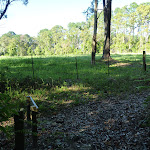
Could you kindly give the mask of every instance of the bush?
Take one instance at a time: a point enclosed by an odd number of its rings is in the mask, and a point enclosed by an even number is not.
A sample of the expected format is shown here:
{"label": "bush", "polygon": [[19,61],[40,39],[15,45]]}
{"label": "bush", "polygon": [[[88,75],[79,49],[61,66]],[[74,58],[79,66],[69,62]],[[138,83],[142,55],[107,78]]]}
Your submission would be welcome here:
{"label": "bush", "polygon": [[0,93],[0,130],[6,133],[7,132],[5,128],[2,126],[4,121],[6,121],[15,114],[16,114],[17,110],[16,112],[16,104],[12,101],[10,96],[6,94],[2,93]]}

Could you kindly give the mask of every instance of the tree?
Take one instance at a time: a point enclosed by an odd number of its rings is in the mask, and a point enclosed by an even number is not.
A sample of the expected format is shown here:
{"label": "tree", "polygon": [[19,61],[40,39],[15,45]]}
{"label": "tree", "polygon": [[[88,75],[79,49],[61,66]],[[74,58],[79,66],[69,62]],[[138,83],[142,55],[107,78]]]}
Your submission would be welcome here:
{"label": "tree", "polygon": [[140,4],[138,8],[137,7],[138,19],[138,32],[140,36],[140,40],[139,47],[140,49],[144,49],[147,50],[147,45],[149,37],[150,21],[150,2],[146,2],[148,3],[144,3]]}
{"label": "tree", "polygon": [[[0,0],[1,9],[0,12],[0,21],[3,17],[7,17],[6,14],[6,10],[7,12],[8,8],[12,2],[13,3],[15,1],[19,1],[17,0]],[[24,5],[27,5],[28,4],[28,0],[19,0],[22,1]]]}
{"label": "tree", "polygon": [[[106,58],[110,57],[110,30],[111,14],[111,1],[113,0],[107,0],[107,4],[106,5],[106,0],[103,0],[103,4],[104,18],[104,25],[105,31],[104,33],[105,39],[103,53],[102,59],[108,59]],[[96,41],[97,31],[97,21],[99,17],[97,17],[98,6],[98,2],[97,0],[93,0],[91,3],[91,7],[88,8],[87,11],[83,12],[88,14],[90,13],[88,12],[93,13],[93,9],[94,11],[94,31],[92,45],[92,59],[91,64],[95,64],[95,57],[97,45],[97,39]],[[95,1],[95,6],[94,4]]]}
{"label": "tree", "polygon": [[[23,35],[20,35],[18,41],[20,42],[16,45],[18,45],[18,49],[16,50],[18,50],[18,54],[21,56],[26,56],[29,51],[27,50],[29,49],[32,49],[32,43],[33,45],[32,38],[27,34]],[[33,51],[32,53],[31,50],[30,51],[33,55]]]}
{"label": "tree", "polygon": [[[126,52],[126,49],[128,49],[128,45],[129,45],[127,41],[128,36],[127,33],[129,32],[127,32],[129,21],[126,19],[130,18],[128,16],[128,6],[124,6],[123,8],[116,8],[113,14],[112,21],[113,26],[111,26],[111,30],[112,32],[111,36],[112,36],[111,40],[113,41],[113,46],[110,46],[114,48],[113,49],[117,50],[117,52],[123,53],[121,52]],[[112,35],[113,33],[113,37]]]}
{"label": "tree", "polygon": [[67,37],[70,42],[69,41],[70,45],[70,49],[72,53],[76,53],[77,54],[78,53],[80,49],[81,39],[81,33],[84,28],[84,23],[82,23],[84,22],[80,23],[76,22],[78,23],[69,23],[68,26],[68,30],[69,28],[68,32],[68,36]]}
{"label": "tree", "polygon": [[[95,54],[104,51],[104,46],[107,47],[107,52],[103,54],[108,54],[109,57],[105,57],[106,61],[110,56],[110,48],[112,53],[113,52],[125,53],[123,52],[140,52],[140,53],[144,50],[146,50],[148,54],[150,51],[150,36],[149,32],[150,26],[150,2],[144,3],[137,5],[135,2],[121,8],[116,8],[112,13],[112,20],[110,17],[112,23],[111,28],[111,40],[108,31],[108,23],[110,23],[108,19],[108,13],[104,19],[103,11],[97,14],[97,22],[98,22],[97,26],[96,39],[94,39],[93,30],[96,26],[94,28],[94,17],[96,18],[93,13],[95,6],[95,0],[92,0],[91,6],[89,8],[88,15],[89,17],[87,22],[80,22],[74,23],[72,22],[68,24],[68,28],[66,30],[61,26],[54,26],[51,30],[45,29],[41,30],[36,38],[31,37],[28,35],[17,35],[12,31],[5,34],[0,37],[0,55],[13,56],[18,55],[16,56],[27,55],[51,55],[74,54],[92,54],[92,41],[95,49],[93,49]],[[104,0],[104,8],[107,13],[109,7],[109,0],[107,2],[105,5],[106,0]],[[109,44],[107,46],[106,40]],[[104,26],[104,20],[105,22],[105,29]],[[105,34],[105,40],[104,37],[104,32]]]}
{"label": "tree", "polygon": [[97,19],[98,5],[98,0],[94,0],[91,2],[91,6],[89,7],[88,8],[84,13],[88,14],[87,15],[87,19],[89,19],[89,15],[91,18],[92,16],[90,15],[94,13],[94,29],[92,43],[92,51],[91,60],[91,64],[94,65],[95,63],[95,57],[97,45],[97,38],[96,40],[97,32],[97,23],[98,17]]}
{"label": "tree", "polygon": [[103,54],[102,58],[104,59],[108,59],[110,56],[110,30],[111,16],[111,1],[113,0],[107,0],[107,4],[106,5],[105,0],[103,0],[104,17],[104,23],[105,31],[104,36],[105,40],[104,45]]}
{"label": "tree", "polygon": [[52,35],[51,31],[47,29],[42,29],[44,30],[40,30],[40,33],[39,31],[37,39],[38,45],[38,47],[36,49],[36,54],[40,55],[41,54],[42,55],[46,54],[50,54],[54,53],[51,51],[52,47],[52,43],[53,39],[52,40]]}
{"label": "tree", "polygon": [[92,49],[92,59],[91,64],[95,64],[95,60],[96,48],[97,42],[96,38],[97,34],[97,12],[98,2],[99,1],[95,0],[95,4],[94,13],[94,31],[93,36]]}
{"label": "tree", "polygon": [[9,55],[10,49],[10,44],[12,40],[16,35],[14,32],[11,31],[1,36],[0,41],[0,54],[3,55]]}
{"label": "tree", "polygon": [[92,39],[91,41],[93,34],[92,36],[93,32],[92,28],[93,30],[93,28],[91,24],[93,24],[93,20],[92,18],[91,23],[89,19],[87,23],[84,23],[84,26],[82,30],[81,31],[80,36],[81,50],[80,52],[83,54],[87,54],[91,53],[92,45]]}
{"label": "tree", "polygon": [[65,30],[62,26],[58,25],[55,26],[50,30],[52,34],[52,45],[53,49],[52,47],[53,53],[53,54],[57,54],[55,55],[59,54],[63,54],[63,43],[65,38],[64,34],[65,36]]}

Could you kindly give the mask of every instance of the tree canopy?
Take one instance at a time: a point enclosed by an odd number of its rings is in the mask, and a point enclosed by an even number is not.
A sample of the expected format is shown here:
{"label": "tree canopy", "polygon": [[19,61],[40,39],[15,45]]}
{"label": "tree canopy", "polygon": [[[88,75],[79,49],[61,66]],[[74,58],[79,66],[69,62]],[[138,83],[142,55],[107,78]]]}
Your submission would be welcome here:
{"label": "tree canopy", "polygon": [[[0,37],[0,55],[18,56],[33,55],[55,55],[60,54],[58,55],[69,54],[90,54],[92,49],[92,42],[94,22],[94,17],[92,14],[89,19],[85,22],[78,22],[76,23],[72,22],[68,24],[68,28],[66,30],[64,27],[57,25],[50,29],[43,29],[38,33],[37,37],[32,37],[28,35],[18,35],[11,31],[5,34]],[[111,53],[115,52],[116,53],[122,53],[133,52],[133,53],[145,51],[150,52],[150,36],[149,32],[150,24],[150,2],[139,4],[133,2],[129,6],[125,6],[121,8],[117,8],[112,12],[111,29],[110,49]],[[97,32],[97,53],[102,53],[104,44],[104,26],[103,19],[104,17],[102,13],[101,13],[98,19]]]}

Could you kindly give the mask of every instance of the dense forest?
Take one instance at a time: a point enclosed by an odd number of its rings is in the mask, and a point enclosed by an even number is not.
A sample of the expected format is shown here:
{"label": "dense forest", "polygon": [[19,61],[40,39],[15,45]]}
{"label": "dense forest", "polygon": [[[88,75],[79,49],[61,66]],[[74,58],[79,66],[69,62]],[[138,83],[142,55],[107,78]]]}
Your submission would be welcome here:
{"label": "dense forest", "polygon": [[[0,37],[0,56],[16,56],[39,55],[51,55],[74,54],[87,54],[91,53],[92,49],[92,41],[94,21],[93,22],[94,16],[91,16],[86,22],[82,22],[74,23],[72,22],[68,24],[68,28],[66,29],[59,25],[55,26],[49,30],[47,29],[43,29],[38,33],[37,37],[32,37],[27,34],[23,35],[18,35],[11,31],[5,34]],[[134,2],[129,5],[130,6],[125,6],[121,8],[117,8],[112,12],[111,31],[111,53],[138,53],[144,50],[150,53],[150,2],[140,4],[140,5]],[[101,53],[103,49],[104,39],[104,30],[103,13],[99,12],[98,17],[97,47],[97,53]]]}

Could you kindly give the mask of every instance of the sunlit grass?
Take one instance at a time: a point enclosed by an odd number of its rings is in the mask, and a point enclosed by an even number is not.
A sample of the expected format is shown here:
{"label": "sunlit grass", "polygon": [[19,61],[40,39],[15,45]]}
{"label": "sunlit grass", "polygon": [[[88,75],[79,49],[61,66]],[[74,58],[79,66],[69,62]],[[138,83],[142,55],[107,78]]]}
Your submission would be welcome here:
{"label": "sunlit grass", "polygon": [[[5,86],[5,94],[9,95],[13,101],[17,102],[16,110],[23,106],[26,110],[26,96],[32,96],[34,100],[39,107],[39,115],[43,116],[57,114],[61,110],[67,107],[72,107],[76,105],[84,104],[90,101],[99,101],[108,97],[109,96],[116,96],[123,100],[128,94],[139,92],[146,90],[149,90],[150,84],[150,55],[146,55],[147,69],[146,73],[143,69],[142,55],[134,55],[128,54],[124,55],[120,54],[114,54],[110,56],[116,61],[108,63],[108,62],[101,61],[101,55],[96,55],[96,63],[93,67],[91,64],[91,55],[81,55],[73,56],[75,55],[63,56],[54,56],[44,57],[46,56],[33,57],[33,68],[32,65],[32,61],[31,57],[0,57],[0,87]],[[4,128],[6,126],[7,131],[9,132],[9,128],[7,130],[7,124],[9,127],[9,124],[6,120],[4,123]],[[77,60],[77,70],[76,67],[76,58]]]}
{"label": "sunlit grass", "polygon": [[[146,62],[147,60],[147,72],[143,72],[142,59],[143,55],[134,55],[128,54],[124,55],[120,54],[114,54],[110,56],[117,61],[112,63],[110,61],[109,68],[107,61],[105,62],[100,61],[101,55],[96,55],[96,65],[93,66],[90,64],[91,60],[91,55],[81,55],[73,56],[75,55],[63,56],[54,56],[44,57],[46,56],[33,57],[33,69],[32,66],[32,61],[31,57],[0,57],[0,72],[4,74],[9,86],[20,94],[24,93],[25,96],[31,95],[40,106],[41,110],[45,111],[45,108],[54,110],[58,104],[76,104],[83,103],[90,100],[99,99],[108,95],[122,95],[122,93],[135,92],[138,90],[137,86],[146,86],[147,82],[135,82],[135,80],[142,79],[149,79],[150,71],[150,55],[147,55]],[[76,58],[77,60],[77,70],[76,67]],[[34,76],[32,75],[34,70]]]}

